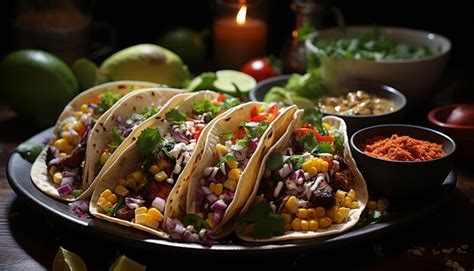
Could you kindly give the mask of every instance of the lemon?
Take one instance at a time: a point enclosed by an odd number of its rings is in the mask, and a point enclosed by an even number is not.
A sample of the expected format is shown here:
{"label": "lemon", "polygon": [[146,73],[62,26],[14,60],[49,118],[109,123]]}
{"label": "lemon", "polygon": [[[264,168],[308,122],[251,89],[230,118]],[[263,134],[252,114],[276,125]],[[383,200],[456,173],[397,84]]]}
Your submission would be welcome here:
{"label": "lemon", "polygon": [[37,126],[53,125],[57,117],[69,100],[77,94],[78,90],[78,84],[72,72],[69,68],[63,61],[49,53],[37,50],[19,50],[8,55],[0,62],[0,82],[2,82],[2,86],[0,94],[17,113],[20,117],[31,121]]}

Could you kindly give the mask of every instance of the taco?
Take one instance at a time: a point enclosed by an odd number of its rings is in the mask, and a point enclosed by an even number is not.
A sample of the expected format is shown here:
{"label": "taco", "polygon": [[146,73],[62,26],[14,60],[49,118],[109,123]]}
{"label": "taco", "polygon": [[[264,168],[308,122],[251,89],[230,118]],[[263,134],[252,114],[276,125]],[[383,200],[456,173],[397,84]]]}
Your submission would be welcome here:
{"label": "taco", "polygon": [[37,158],[32,166],[31,175],[32,182],[43,192],[55,198],[70,201],[75,200],[81,196],[87,187],[83,186],[83,181],[87,177],[84,168],[84,162],[86,159],[86,149],[89,138],[90,131],[96,129],[97,123],[102,123],[107,117],[109,113],[109,109],[119,100],[130,91],[145,88],[156,87],[158,84],[138,81],[118,81],[97,86],[85,91],[78,95],[68,104],[60,115],[56,123],[52,133],[51,138],[47,146]]}
{"label": "taco", "polygon": [[238,225],[236,230],[238,237],[246,241],[264,242],[313,238],[341,233],[353,227],[357,222],[368,201],[368,195],[366,183],[356,166],[349,149],[345,123],[342,119],[330,116],[322,118],[321,112],[316,108],[297,111],[285,135],[272,148],[263,161],[266,166],[261,168],[252,196],[253,200],[247,202],[237,220]]}
{"label": "taco", "polygon": [[189,94],[176,95],[183,92],[177,89],[157,88],[151,88],[135,91],[128,94],[110,109],[110,112],[107,117],[103,122],[98,122],[96,129],[92,129],[90,133],[90,139],[87,145],[86,151],[87,157],[85,165],[86,175],[83,185],[89,187],[100,174],[102,168],[107,169],[110,164],[118,157],[121,151],[128,146],[137,133],[139,134],[145,127],[139,125],[157,113],[163,106],[169,102],[169,106],[175,106],[190,95]]}
{"label": "taco", "polygon": [[[89,209],[92,215],[105,220],[140,229],[164,238],[169,237],[163,230],[162,220],[167,214],[166,207],[171,204],[180,204],[177,199],[168,195],[174,193],[179,194],[187,189],[189,175],[193,174],[193,165],[200,160],[202,151],[209,129],[215,121],[229,113],[229,109],[240,103],[236,98],[209,91],[201,91],[192,95],[177,105],[166,105],[153,117],[141,124],[146,129],[136,128],[141,130],[134,141],[127,147],[98,180],[92,196]],[[181,209],[185,209],[183,200]]]}
{"label": "taco", "polygon": [[[260,166],[260,161],[275,141],[282,136],[296,109],[296,105],[280,111],[277,104],[268,104],[256,102],[250,102],[236,108],[226,116],[216,121],[209,132],[200,163],[195,165],[192,170],[193,174],[188,178],[189,186],[186,199],[186,214],[171,204],[165,224],[165,228],[174,239],[191,242],[206,242],[212,239],[223,237],[232,231],[233,226],[232,219],[241,209],[252,192]],[[175,195],[174,199],[184,202],[179,195]]]}

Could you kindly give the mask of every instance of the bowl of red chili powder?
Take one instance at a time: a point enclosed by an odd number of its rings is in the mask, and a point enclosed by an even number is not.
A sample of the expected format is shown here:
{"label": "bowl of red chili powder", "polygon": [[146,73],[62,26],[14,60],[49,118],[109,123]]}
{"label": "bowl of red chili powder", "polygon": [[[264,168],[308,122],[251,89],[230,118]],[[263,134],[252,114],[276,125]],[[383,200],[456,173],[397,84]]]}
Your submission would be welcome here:
{"label": "bowl of red chili powder", "polygon": [[350,141],[352,153],[357,165],[373,192],[393,198],[407,199],[412,198],[421,198],[437,192],[453,166],[453,158],[456,147],[455,142],[448,136],[440,132],[427,128],[419,126],[396,124],[373,126],[360,130],[353,134]]}

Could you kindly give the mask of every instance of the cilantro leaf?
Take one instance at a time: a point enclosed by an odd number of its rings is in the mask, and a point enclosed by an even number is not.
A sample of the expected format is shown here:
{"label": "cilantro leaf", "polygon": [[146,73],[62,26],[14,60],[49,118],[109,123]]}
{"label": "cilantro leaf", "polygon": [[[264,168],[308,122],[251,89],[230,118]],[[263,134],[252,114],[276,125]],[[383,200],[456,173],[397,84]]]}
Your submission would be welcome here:
{"label": "cilantro leaf", "polygon": [[156,154],[157,153],[162,149],[163,143],[163,138],[160,133],[158,128],[145,128],[147,129],[143,130],[138,138],[137,143],[136,143],[139,151],[143,156],[149,157]]}
{"label": "cilantro leaf", "polygon": [[266,168],[268,171],[272,171],[277,170],[283,167],[284,163],[285,163],[285,159],[283,155],[276,153],[272,153],[269,157],[266,163]]}
{"label": "cilantro leaf", "polygon": [[217,164],[216,167],[218,167],[230,160],[236,159],[235,158],[235,157],[233,153],[228,153],[222,157]]}
{"label": "cilantro leaf", "polygon": [[76,198],[78,198],[83,192],[83,190],[81,189],[75,189],[70,193]]}
{"label": "cilantro leaf", "polygon": [[124,202],[124,198],[122,197],[120,197],[116,204],[111,207],[106,209],[106,212],[110,214],[111,216],[115,216],[116,213],[118,209],[122,206]]}
{"label": "cilantro leaf", "polygon": [[334,139],[335,137],[335,145],[334,145],[336,150],[343,151],[344,149],[344,138],[343,134],[338,131],[336,131],[333,134]]}
{"label": "cilantro leaf", "polygon": [[105,92],[99,95],[99,97],[101,102],[100,103],[95,109],[96,114],[97,113],[102,114],[115,104],[118,101],[123,97],[123,95],[119,93],[109,92]]}
{"label": "cilantro leaf", "polygon": [[221,132],[223,133],[219,134],[219,138],[220,140],[226,142],[224,141],[231,140],[233,136],[233,133],[231,132]]}
{"label": "cilantro leaf", "polygon": [[222,110],[224,110],[232,108],[240,104],[241,103],[239,99],[235,97],[225,94],[224,93],[225,99],[223,103],[221,103],[220,108]]}
{"label": "cilantro leaf", "polygon": [[293,169],[295,171],[301,168],[301,167],[304,162],[304,157],[301,155],[293,155],[288,158],[288,161],[292,163]]}
{"label": "cilantro leaf", "polygon": [[309,108],[304,110],[303,117],[303,121],[304,121],[310,124],[317,129],[317,130],[320,134],[324,136],[329,134],[327,130],[323,127],[322,120],[323,114],[319,109],[319,108],[314,107],[316,108]]}
{"label": "cilantro leaf", "polygon": [[281,216],[273,212],[269,202],[263,200],[253,205],[245,214],[244,214],[236,218],[238,223],[250,223],[254,224],[252,235],[252,237],[258,239],[269,238],[276,235],[282,235],[284,232],[284,222]]}
{"label": "cilantro leaf", "polygon": [[221,110],[218,104],[217,103],[213,103],[210,98],[206,96],[199,102],[192,102],[192,107],[194,112],[198,114],[208,113],[214,118]]}
{"label": "cilantro leaf", "polygon": [[180,124],[185,122],[186,118],[186,114],[174,108],[170,110],[166,115],[167,120],[169,121],[173,124]]}
{"label": "cilantro leaf", "polygon": [[112,141],[108,146],[113,149],[116,149],[125,139],[125,137],[123,137],[118,129],[114,127],[111,133]]}
{"label": "cilantro leaf", "polygon": [[320,142],[318,145],[318,146],[315,151],[317,153],[333,153],[334,151],[333,147],[331,142]]}
{"label": "cilantro leaf", "polygon": [[331,143],[332,142],[317,142],[313,135],[309,132],[306,135],[302,136],[297,136],[296,139],[298,144],[305,150],[313,154],[322,153],[333,153],[334,151],[333,147]]}
{"label": "cilantro leaf", "polygon": [[134,113],[128,117],[126,123],[130,125],[138,121],[142,121],[147,119],[152,116],[158,112],[158,108],[155,106],[146,106],[148,107],[144,107],[140,113]]}
{"label": "cilantro leaf", "polygon": [[238,126],[247,128],[247,133],[246,137],[248,137],[250,139],[256,138],[260,138],[267,129],[269,127],[270,123],[265,121],[261,122],[243,122]]}

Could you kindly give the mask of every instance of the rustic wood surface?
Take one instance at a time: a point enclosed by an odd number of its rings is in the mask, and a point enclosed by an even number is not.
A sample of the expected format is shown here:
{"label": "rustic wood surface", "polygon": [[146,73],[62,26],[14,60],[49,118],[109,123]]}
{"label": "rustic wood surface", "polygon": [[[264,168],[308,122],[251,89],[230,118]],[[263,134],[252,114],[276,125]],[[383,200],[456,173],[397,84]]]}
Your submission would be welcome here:
{"label": "rustic wood surface", "polygon": [[[107,270],[117,256],[123,254],[147,266],[149,270],[164,268],[163,262],[191,268],[197,264],[211,268],[225,268],[230,264],[234,266],[291,267],[310,265],[319,268],[323,267],[339,269],[356,270],[457,270],[450,267],[456,262],[466,270],[474,270],[474,219],[474,171],[472,165],[461,165],[457,163],[455,169],[458,175],[458,186],[451,196],[434,215],[391,234],[362,243],[323,253],[308,253],[303,255],[273,258],[259,258],[246,260],[218,259],[214,258],[200,259],[187,255],[179,255],[142,252],[98,239],[85,236],[66,228],[62,228],[60,224],[34,212],[29,205],[14,193],[7,182],[5,168],[10,155],[18,144],[39,131],[29,128],[28,123],[17,120],[13,112],[0,102],[0,257],[0,270],[34,270],[51,269],[54,257],[60,245],[76,253],[84,260],[89,270]],[[466,249],[458,250],[466,245],[470,246]],[[454,252],[447,253],[451,247]],[[422,256],[417,255],[420,251]]]}

